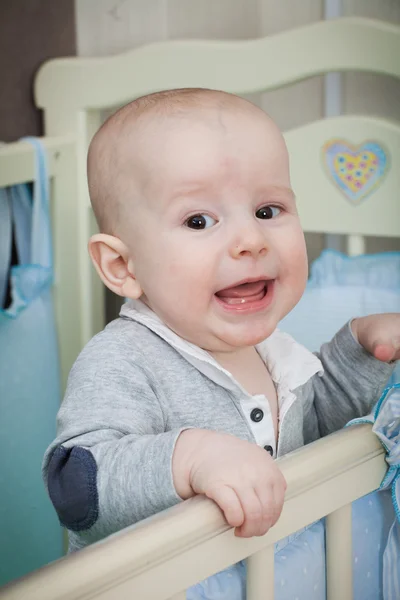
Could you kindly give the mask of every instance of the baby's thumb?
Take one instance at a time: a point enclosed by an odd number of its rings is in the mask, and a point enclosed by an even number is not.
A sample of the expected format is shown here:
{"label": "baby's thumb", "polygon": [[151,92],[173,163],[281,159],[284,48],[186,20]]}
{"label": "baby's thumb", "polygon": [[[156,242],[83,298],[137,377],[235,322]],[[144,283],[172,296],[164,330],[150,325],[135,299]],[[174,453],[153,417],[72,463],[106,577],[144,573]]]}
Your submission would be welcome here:
{"label": "baby's thumb", "polygon": [[373,350],[373,354],[375,358],[383,362],[389,362],[395,359],[396,353],[400,350],[393,345],[388,343],[383,343],[379,342],[374,344]]}

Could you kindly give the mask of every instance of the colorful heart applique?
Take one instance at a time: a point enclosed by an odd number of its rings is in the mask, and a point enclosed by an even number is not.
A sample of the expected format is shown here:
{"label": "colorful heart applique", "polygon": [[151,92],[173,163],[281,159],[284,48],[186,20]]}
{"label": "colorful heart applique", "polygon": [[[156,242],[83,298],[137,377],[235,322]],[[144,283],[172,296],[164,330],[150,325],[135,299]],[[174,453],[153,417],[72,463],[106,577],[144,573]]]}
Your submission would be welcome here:
{"label": "colorful heart applique", "polygon": [[331,178],[348,199],[354,204],[358,204],[370,194],[382,183],[388,167],[388,154],[380,144],[371,141],[365,142],[357,146],[340,139],[333,139],[326,143],[322,150],[325,164]]}

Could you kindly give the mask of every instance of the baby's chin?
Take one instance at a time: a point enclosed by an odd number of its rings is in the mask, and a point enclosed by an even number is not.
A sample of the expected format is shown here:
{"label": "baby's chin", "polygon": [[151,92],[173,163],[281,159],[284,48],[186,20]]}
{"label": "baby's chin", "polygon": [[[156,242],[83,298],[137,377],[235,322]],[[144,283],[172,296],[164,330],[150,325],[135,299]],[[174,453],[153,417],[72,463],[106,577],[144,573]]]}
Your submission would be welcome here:
{"label": "baby's chin", "polygon": [[262,342],[272,334],[276,328],[276,324],[275,323],[268,326],[265,324],[261,327],[256,328],[250,327],[242,331],[222,331],[205,342],[207,347],[204,344],[200,346],[209,352],[234,352],[243,348],[256,346],[258,344]]}
{"label": "baby's chin", "polygon": [[140,299],[150,308],[153,310],[168,328],[180,337],[190,343],[209,352],[233,352],[242,348],[254,346],[260,343],[270,336],[277,327],[276,318],[272,315],[267,316],[265,315],[253,322],[246,318],[241,324],[222,324],[215,321],[201,324],[188,320],[180,319],[175,315],[165,314],[157,311],[143,294]]}

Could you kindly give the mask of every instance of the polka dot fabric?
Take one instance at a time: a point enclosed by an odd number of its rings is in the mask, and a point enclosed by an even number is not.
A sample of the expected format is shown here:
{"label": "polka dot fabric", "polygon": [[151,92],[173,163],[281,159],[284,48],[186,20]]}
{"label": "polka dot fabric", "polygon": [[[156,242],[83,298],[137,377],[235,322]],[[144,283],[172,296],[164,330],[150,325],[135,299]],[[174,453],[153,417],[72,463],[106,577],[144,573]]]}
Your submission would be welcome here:
{"label": "polka dot fabric", "polygon": [[[323,521],[319,521],[280,541],[275,547],[275,600],[326,600],[325,539],[324,526]],[[246,562],[242,561],[192,587],[187,591],[187,600],[245,600],[246,576]]]}
{"label": "polka dot fabric", "polygon": [[355,600],[378,600],[383,598],[383,571],[382,567],[383,561],[383,555],[386,547],[389,531],[394,519],[394,512],[389,489],[378,493],[374,493],[362,498],[353,504],[353,522],[352,526],[353,544],[353,570],[354,596]]}
{"label": "polka dot fabric", "polygon": [[[363,497],[352,505],[353,519],[352,525],[353,545],[353,600],[399,600],[383,595],[383,578],[382,561],[390,527],[395,517],[389,489]],[[275,589],[274,600],[326,600],[325,528],[323,519],[281,541],[275,546]],[[187,592],[187,600],[246,600],[246,571],[245,562],[240,562],[192,587]]]}

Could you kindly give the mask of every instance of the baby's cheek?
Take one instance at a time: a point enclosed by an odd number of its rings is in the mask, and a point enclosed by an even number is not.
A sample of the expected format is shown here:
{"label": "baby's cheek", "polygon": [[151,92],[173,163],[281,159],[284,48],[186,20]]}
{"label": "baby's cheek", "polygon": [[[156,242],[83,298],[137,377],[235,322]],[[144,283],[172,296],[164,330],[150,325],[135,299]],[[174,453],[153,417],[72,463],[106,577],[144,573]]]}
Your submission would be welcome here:
{"label": "baby's cheek", "polygon": [[170,309],[180,310],[186,307],[190,306],[192,310],[200,310],[201,305],[205,303],[205,296],[209,287],[209,278],[206,270],[200,261],[193,261],[191,256],[181,250],[180,256],[170,260],[165,264],[160,275],[160,281],[162,278],[164,289],[164,293],[170,300],[179,299],[179,302]]}
{"label": "baby's cheek", "polygon": [[308,277],[308,262],[306,252],[299,249],[294,252],[295,259],[293,267],[294,267],[294,275],[300,284],[305,285]]}
{"label": "baby's cheek", "polygon": [[295,273],[297,272],[300,276],[307,276],[308,267],[306,246],[303,238],[299,234],[291,236],[288,235],[284,250],[284,262],[288,269]]}
{"label": "baby's cheek", "polygon": [[293,243],[287,246],[285,250],[283,273],[291,289],[293,297],[296,302],[300,299],[304,291],[308,276],[308,264],[306,251],[304,246],[300,243],[295,244]]}

